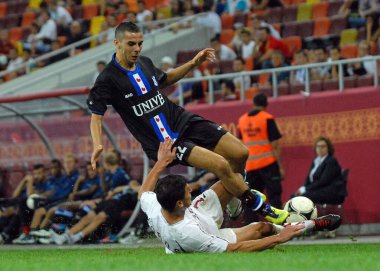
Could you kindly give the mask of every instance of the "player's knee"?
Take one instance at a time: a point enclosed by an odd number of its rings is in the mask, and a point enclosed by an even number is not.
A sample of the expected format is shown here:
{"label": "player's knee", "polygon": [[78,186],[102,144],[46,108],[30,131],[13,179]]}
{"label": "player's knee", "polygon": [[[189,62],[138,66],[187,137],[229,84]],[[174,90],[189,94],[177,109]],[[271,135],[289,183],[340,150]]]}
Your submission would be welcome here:
{"label": "player's knee", "polygon": [[241,146],[237,151],[236,149],[237,155],[237,156],[240,162],[243,163],[247,160],[249,156],[249,152],[248,148],[243,145],[241,145]]}
{"label": "player's knee", "polygon": [[217,160],[215,167],[215,172],[214,172],[219,178],[223,179],[223,177],[228,176],[232,171],[229,163],[225,158],[221,157]]}
{"label": "player's knee", "polygon": [[107,215],[103,212],[99,212],[101,213],[97,214],[96,219],[98,222],[103,222],[107,219]]}

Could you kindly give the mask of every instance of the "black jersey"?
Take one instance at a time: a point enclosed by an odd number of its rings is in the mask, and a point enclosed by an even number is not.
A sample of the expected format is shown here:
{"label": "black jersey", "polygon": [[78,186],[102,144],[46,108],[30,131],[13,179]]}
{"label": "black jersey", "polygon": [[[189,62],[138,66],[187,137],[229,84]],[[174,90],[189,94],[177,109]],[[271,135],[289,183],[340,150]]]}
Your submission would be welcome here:
{"label": "black jersey", "polygon": [[166,79],[167,75],[162,71],[155,67],[151,60],[146,57],[140,56],[138,60],[134,71],[129,71],[125,69],[118,63],[113,55],[112,59],[105,69],[98,77],[88,97],[87,104],[92,113],[96,114],[103,115],[107,109],[107,105],[112,105],[121,117],[131,133],[141,144],[149,158],[156,160],[159,143],[169,138],[175,140],[180,137],[187,126],[188,121],[195,115],[187,111],[181,107],[173,103],[164,95],[159,90],[160,86]]}

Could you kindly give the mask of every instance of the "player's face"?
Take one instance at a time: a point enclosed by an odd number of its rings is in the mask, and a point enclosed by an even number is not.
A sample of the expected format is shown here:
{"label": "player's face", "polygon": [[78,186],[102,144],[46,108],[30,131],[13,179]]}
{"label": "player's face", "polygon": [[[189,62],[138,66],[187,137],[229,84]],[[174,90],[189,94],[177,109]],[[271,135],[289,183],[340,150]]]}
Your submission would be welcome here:
{"label": "player's face", "polygon": [[76,169],[76,162],[74,158],[70,157],[69,158],[65,158],[64,161],[64,166],[65,172],[66,174],[70,174],[72,172]]}
{"label": "player's face", "polygon": [[45,170],[42,168],[37,169],[33,170],[33,178],[36,180],[34,181],[40,182],[44,180],[45,178]]}
{"label": "player's face", "polygon": [[88,165],[87,167],[87,171],[88,177],[92,179],[92,178],[96,178],[95,177],[97,173],[97,172],[95,169],[94,171],[91,165]]}
{"label": "player's face", "polygon": [[123,59],[122,60],[127,64],[132,64],[136,63],[142,49],[143,39],[143,35],[141,32],[135,33],[125,31],[124,34],[123,38],[121,40],[115,39],[115,43],[117,50],[119,54]]}

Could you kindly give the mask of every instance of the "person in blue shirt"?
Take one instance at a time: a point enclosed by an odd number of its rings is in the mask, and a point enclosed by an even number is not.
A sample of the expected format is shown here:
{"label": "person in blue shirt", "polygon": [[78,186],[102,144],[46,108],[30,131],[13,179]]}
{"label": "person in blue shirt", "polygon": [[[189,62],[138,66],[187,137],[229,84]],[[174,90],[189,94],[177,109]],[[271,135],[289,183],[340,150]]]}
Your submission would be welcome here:
{"label": "person in blue shirt", "polygon": [[19,196],[19,201],[17,207],[17,214],[14,220],[10,221],[6,229],[4,229],[2,234],[3,238],[2,239],[10,240],[11,231],[14,230],[15,226],[18,225],[22,228],[22,234],[16,239],[12,241],[15,243],[23,244],[29,242],[28,232],[29,226],[34,215],[34,210],[29,209],[26,204],[27,199],[30,195],[35,194],[39,195],[40,197],[34,201],[36,205],[40,204],[44,204],[48,197],[54,193],[49,184],[50,180],[46,176],[46,172],[45,168],[43,164],[37,164],[33,166],[33,171],[32,175],[28,175],[22,180],[22,184],[18,186],[14,194]]}
{"label": "person in blue shirt", "polygon": [[118,156],[114,151],[110,151],[105,155],[104,162],[104,166],[106,170],[104,181],[105,183],[106,191],[111,190],[119,186],[126,185],[128,184],[130,180],[130,176],[126,173],[122,167],[120,167],[120,160]]}

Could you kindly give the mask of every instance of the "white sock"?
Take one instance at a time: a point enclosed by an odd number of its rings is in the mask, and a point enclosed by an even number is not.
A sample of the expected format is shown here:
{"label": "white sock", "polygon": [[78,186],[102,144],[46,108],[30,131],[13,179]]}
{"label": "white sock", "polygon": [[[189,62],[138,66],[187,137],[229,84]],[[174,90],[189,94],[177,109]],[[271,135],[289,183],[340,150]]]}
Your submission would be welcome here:
{"label": "white sock", "polygon": [[74,235],[72,235],[72,239],[74,243],[75,243],[83,239],[84,237],[83,233],[81,232],[78,233]]}
{"label": "white sock", "polygon": [[289,224],[291,225],[295,225],[304,224],[305,226],[305,228],[301,231],[305,232],[309,232],[313,230],[315,225],[314,221],[310,220],[305,220],[307,221],[297,222],[293,222]]}

